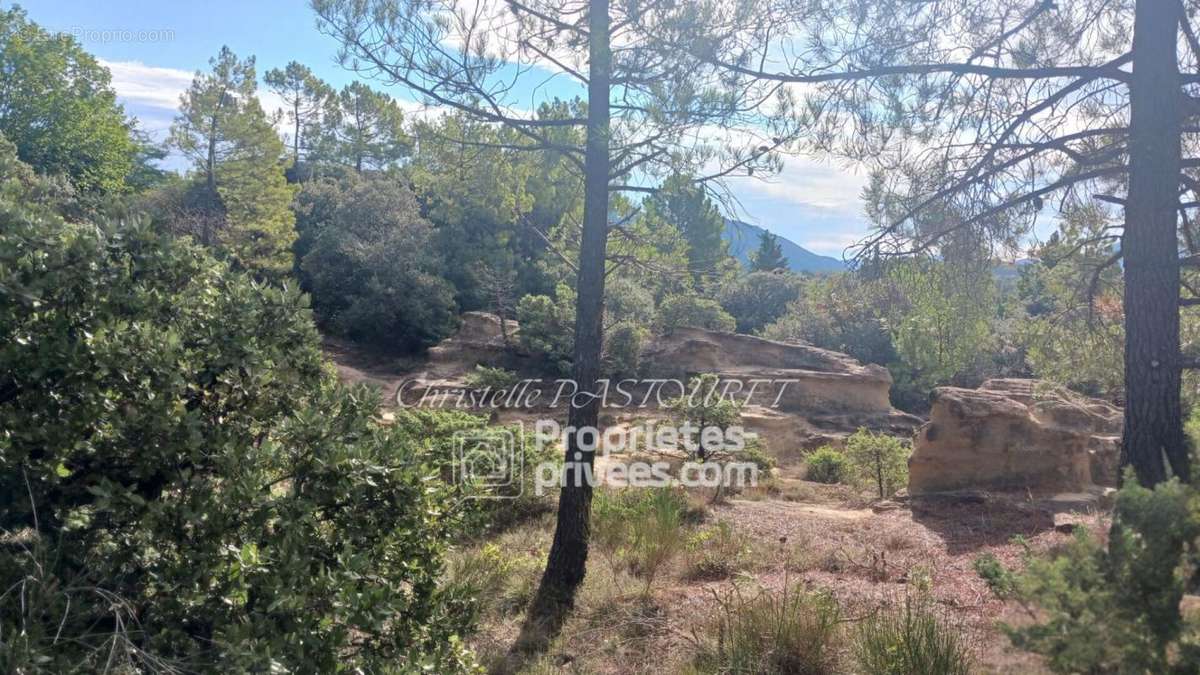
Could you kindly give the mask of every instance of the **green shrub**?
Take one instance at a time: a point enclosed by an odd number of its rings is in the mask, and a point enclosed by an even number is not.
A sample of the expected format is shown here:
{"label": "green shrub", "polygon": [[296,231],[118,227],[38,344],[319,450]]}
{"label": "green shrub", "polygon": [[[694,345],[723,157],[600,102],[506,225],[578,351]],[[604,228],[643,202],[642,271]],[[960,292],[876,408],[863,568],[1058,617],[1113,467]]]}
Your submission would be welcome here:
{"label": "green shrub", "polygon": [[903,607],[896,610],[880,612],[869,617],[860,624],[853,640],[853,652],[861,672],[873,675],[966,675],[971,671],[972,655],[960,626],[951,626],[936,614],[925,599],[906,597]]}
{"label": "green shrub", "polygon": [[308,186],[296,197],[303,237],[299,245],[308,248],[298,266],[305,289],[310,291],[317,317],[328,331],[387,349],[407,352],[422,349],[449,335],[456,326],[457,314],[453,286],[441,276],[441,260],[434,250],[432,225],[421,216],[414,195],[395,179],[350,177],[341,182],[328,180]]}
{"label": "green shrub", "polygon": [[1015,590],[1016,578],[1012,571],[1008,569],[991,553],[986,553],[973,560],[973,569],[987,585],[990,591],[1000,599],[1006,599],[1012,596]]}
{"label": "green shrub", "polygon": [[799,298],[803,281],[799,276],[788,272],[770,271],[759,271],[740,276],[720,291],[720,306],[735,319],[738,332],[751,333],[759,331],[785,314],[790,304]]}
{"label": "green shrub", "polygon": [[560,284],[554,298],[544,295],[526,295],[518,302],[516,313],[520,326],[519,341],[524,348],[540,356],[551,370],[564,373],[569,372],[574,339],[574,293],[570,288]]}
{"label": "green shrub", "polygon": [[[462,411],[406,408],[396,411],[393,428],[404,435],[419,452],[423,462],[447,483],[456,502],[458,534],[467,538],[506,529],[548,512],[553,506],[555,494],[538,495],[535,488],[536,474],[535,467],[543,463],[560,463],[563,457],[554,444],[538,444],[524,437],[520,426],[490,426],[485,416]],[[485,484],[475,476],[463,476],[463,456],[476,446],[485,450],[498,451],[497,459],[504,459],[511,445],[514,456],[522,458],[514,481],[498,485]]]}
{"label": "green shrub", "polygon": [[845,455],[851,466],[856,484],[870,485],[876,489],[880,498],[888,496],[907,484],[908,474],[907,460],[912,451],[907,443],[897,438],[881,434],[876,434],[861,428],[847,440]]}
{"label": "green shrub", "polygon": [[628,323],[620,323],[608,331],[605,336],[604,352],[603,356],[605,374],[612,377],[633,377],[639,373],[643,347],[649,336],[649,330],[634,324]]}
{"label": "green shrub", "polygon": [[[1084,672],[1196,672],[1200,665],[1200,626],[1183,618],[1179,607],[1189,578],[1197,564],[1194,543],[1200,534],[1200,500],[1194,490],[1173,480],[1150,489],[1141,487],[1131,475],[1118,495],[1108,550],[1082,528],[1065,548],[1048,558],[1028,552],[1025,571],[1013,574],[1012,595],[1029,609],[1037,608],[1038,622],[1023,627],[1004,627],[1016,646],[1044,655],[1051,670],[1067,673]],[[984,562],[982,571],[992,579],[1006,577]]]}
{"label": "green shrub", "polygon": [[186,664],[188,670],[331,672],[349,667],[370,671],[401,666],[453,669],[461,662],[460,626],[450,619],[436,593],[444,551],[457,526],[449,489],[431,477],[415,438],[374,424],[379,394],[337,385],[322,363],[319,338],[300,292],[256,283],[193,247],[141,225],[75,225],[0,198],[0,493],[10,496],[0,517],[0,585],[10,591],[0,596],[0,671],[99,671],[115,648],[140,668]]}
{"label": "green shrub", "polygon": [[477,364],[472,372],[467,375],[466,380],[467,387],[477,390],[504,390],[519,382],[518,376],[511,371],[497,367],[489,367],[482,364]]}
{"label": "green shrub", "polygon": [[760,438],[755,437],[747,440],[743,449],[734,453],[734,461],[752,463],[758,468],[760,472],[767,473],[773,470],[776,465],[776,459],[767,453]]}
{"label": "green shrub", "polygon": [[830,484],[845,482],[849,474],[849,463],[845,455],[840,451],[829,446],[824,446],[808,454],[805,459],[806,471],[806,479],[816,482]]}
{"label": "green shrub", "polygon": [[[693,377],[689,380],[686,391],[679,397],[667,401],[665,405],[673,414],[680,424],[688,423],[697,429],[714,427],[725,430],[734,425],[740,420],[741,405],[736,401],[723,395],[719,375],[709,373]],[[694,440],[688,439],[693,449],[702,459],[716,448],[701,448],[702,437]]]}
{"label": "green shrub", "polygon": [[835,672],[837,629],[841,614],[836,600],[828,593],[807,591],[793,587],[784,589],[778,596],[762,591],[755,598],[745,599],[737,589],[719,600],[718,617],[712,634],[700,648],[694,663],[696,671],[703,673],[756,673],[814,675]]}
{"label": "green shrub", "polygon": [[736,327],[736,321],[714,300],[690,294],[670,295],[659,304],[659,320],[664,330],[671,330],[682,327],[691,327],[719,331],[732,332]]}

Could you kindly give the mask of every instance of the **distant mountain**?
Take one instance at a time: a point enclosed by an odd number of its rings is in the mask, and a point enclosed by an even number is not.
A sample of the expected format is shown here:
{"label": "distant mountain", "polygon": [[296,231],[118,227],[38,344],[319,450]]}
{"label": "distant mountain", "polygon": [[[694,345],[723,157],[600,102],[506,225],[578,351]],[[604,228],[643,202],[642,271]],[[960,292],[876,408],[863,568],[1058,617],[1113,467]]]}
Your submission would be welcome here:
{"label": "distant mountain", "polygon": [[[784,237],[777,235],[783,254],[787,259],[791,270],[795,272],[826,273],[843,271],[846,267],[842,261],[831,257],[816,254],[798,245]],[[750,254],[758,248],[760,237],[765,230],[760,227],[740,221],[726,218],[723,238],[729,245],[730,253],[745,265],[749,264]]]}

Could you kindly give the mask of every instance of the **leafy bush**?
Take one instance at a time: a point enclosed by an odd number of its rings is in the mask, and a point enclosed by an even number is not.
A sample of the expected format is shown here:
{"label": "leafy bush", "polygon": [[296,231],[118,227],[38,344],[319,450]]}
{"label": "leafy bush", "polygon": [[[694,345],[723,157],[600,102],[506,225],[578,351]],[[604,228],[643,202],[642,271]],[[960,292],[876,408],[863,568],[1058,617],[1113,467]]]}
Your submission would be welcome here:
{"label": "leafy bush", "polygon": [[876,674],[917,675],[966,675],[971,671],[972,655],[959,626],[950,626],[932,610],[927,599],[906,597],[903,607],[897,610],[885,611],[870,616],[860,624],[853,640],[853,652],[861,672]]}
{"label": "leafy bush", "polygon": [[1007,568],[991,553],[986,553],[973,560],[973,569],[987,585],[989,589],[999,598],[1004,599],[1011,597],[1015,590],[1015,574]]}
{"label": "leafy bush", "polygon": [[617,276],[606,283],[604,306],[606,327],[621,324],[628,324],[646,329],[652,326],[655,320],[655,305],[654,296],[645,285],[629,278]]}
{"label": "leafy bush", "polygon": [[659,305],[659,320],[664,330],[671,330],[682,327],[692,327],[710,330],[732,332],[736,327],[736,321],[714,300],[690,294],[681,294],[667,297]]}
{"label": "leafy bush", "polygon": [[824,446],[808,454],[805,459],[807,479],[816,482],[830,484],[844,482],[850,473],[848,460],[842,452],[829,446]]}
{"label": "leafy bush", "polygon": [[[1183,618],[1179,607],[1190,575],[1197,565],[1194,543],[1200,534],[1200,502],[1194,490],[1173,480],[1147,490],[1129,476],[1118,495],[1108,550],[1082,528],[1065,548],[1049,558],[1027,554],[1025,571],[1012,574],[1011,595],[1027,607],[1039,609],[1037,622],[1028,626],[1004,628],[1016,646],[1045,655],[1049,667],[1056,672],[1196,672],[1200,665],[1200,626]],[[998,573],[990,563],[976,563],[990,579],[1005,579],[1009,573]],[[1004,591],[1011,587],[1007,582],[998,587]]]}
{"label": "leafy bush", "polygon": [[574,339],[574,295],[570,288],[560,284],[554,298],[544,295],[526,295],[519,300],[516,313],[520,328],[519,338],[522,347],[541,356],[549,368],[565,373],[570,370]]}
{"label": "leafy bush", "polygon": [[519,381],[516,374],[503,368],[486,366],[482,364],[477,364],[474,370],[465,377],[468,388],[479,390],[487,389],[496,390],[503,390],[515,384]]}
{"label": "leafy bush", "polygon": [[895,288],[869,279],[859,274],[839,274],[804,280],[800,296],[777,321],[764,328],[762,334],[769,339],[803,341],[819,347],[846,353],[863,362],[886,365],[897,359],[887,327],[887,312],[894,300]]}
{"label": "leafy bush", "polygon": [[874,433],[861,428],[847,440],[845,455],[852,468],[856,482],[871,485],[877,490],[879,498],[884,498],[907,484],[908,474],[907,461],[911,451],[907,443],[895,437]]}
{"label": "leafy bush", "polygon": [[[537,444],[525,438],[519,425],[507,426],[490,426],[486,416],[458,410],[435,410],[405,407],[395,413],[393,428],[410,440],[427,466],[449,484],[456,504],[457,535],[470,537],[505,529],[548,512],[552,508],[554,495],[548,494],[538,495],[535,488],[536,472],[531,468],[544,463],[559,463],[563,458],[554,444]],[[526,469],[518,474],[515,480],[498,486],[486,484],[476,476],[463,476],[464,455],[477,448],[500,460],[506,459],[510,450]]]}
{"label": "leafy bush", "polygon": [[747,440],[744,448],[740,451],[734,453],[734,461],[752,463],[756,465],[760,471],[765,473],[773,470],[776,466],[776,462],[775,458],[767,453],[760,438],[755,437]]}
{"label": "leafy bush", "polygon": [[649,330],[631,323],[621,323],[606,332],[603,358],[605,374],[614,377],[629,377],[636,376],[640,370],[641,356],[644,345],[649,336]]}
{"label": "leafy bush", "polygon": [[699,673],[780,673],[817,675],[835,672],[837,628],[840,617],[839,605],[831,595],[821,592],[810,592],[793,587],[785,589],[777,596],[764,591],[753,598],[744,598],[738,589],[719,599],[718,615],[714,633],[699,651],[694,666]]}
{"label": "leafy bush", "polygon": [[749,333],[759,331],[784,315],[788,308],[800,295],[802,282],[801,278],[789,272],[762,272],[750,272],[721,289],[719,305],[735,319],[738,332]]}
{"label": "leafy bush", "polygon": [[346,183],[325,184],[315,194],[322,198],[310,205],[308,192],[300,192],[298,210],[320,207],[315,213],[324,219],[306,218],[305,245],[312,244],[300,263],[302,283],[312,294],[314,308],[323,325],[338,334],[393,350],[415,351],[433,344],[451,333],[457,320],[454,288],[438,273],[440,260],[433,252],[432,226],[421,217],[415,198],[400,182],[385,178],[352,178]]}
{"label": "leafy bush", "polygon": [[431,480],[416,438],[373,424],[379,395],[337,385],[322,364],[318,337],[300,292],[257,284],[191,246],[139,225],[72,225],[4,199],[0,203],[0,490],[11,498],[0,516],[0,584],[11,591],[0,597],[0,671],[97,671],[116,649],[127,662],[240,672],[276,670],[323,671],[426,666],[451,670],[461,663],[460,626],[449,618],[436,593],[445,546],[457,525],[447,490]]}

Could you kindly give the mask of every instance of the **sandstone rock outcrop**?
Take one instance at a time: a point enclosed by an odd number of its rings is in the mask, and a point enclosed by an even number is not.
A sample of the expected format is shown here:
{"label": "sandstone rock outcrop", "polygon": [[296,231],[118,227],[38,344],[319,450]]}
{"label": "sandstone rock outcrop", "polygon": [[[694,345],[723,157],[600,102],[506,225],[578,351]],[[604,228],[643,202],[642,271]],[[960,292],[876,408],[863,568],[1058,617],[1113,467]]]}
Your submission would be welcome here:
{"label": "sandstone rock outcrop", "polygon": [[743,410],[743,421],[751,431],[809,448],[829,442],[836,442],[861,427],[901,435],[908,435],[921,423],[920,419],[892,408],[888,399],[892,378],[886,368],[872,364],[862,364],[848,355],[799,343],[774,341],[749,335],[711,331],[693,328],[679,328],[657,339],[643,357],[649,377],[671,377],[683,379],[700,373],[717,373],[724,382],[742,382],[742,394],[754,390]]}
{"label": "sandstone rock outcrop", "polygon": [[[478,364],[493,367],[513,368],[523,366],[524,359],[515,349],[519,327],[516,321],[508,320],[502,324],[498,316],[484,312],[471,311],[463,313],[458,331],[428,350],[428,355],[431,368],[450,376],[460,372],[468,372]],[[506,343],[505,333],[509,338]]]}
{"label": "sandstone rock outcrop", "polygon": [[1105,402],[1080,396],[1043,381],[1019,379],[987,380],[978,390],[942,386],[933,392],[930,420],[917,432],[910,464],[909,492],[912,496],[962,490],[1027,491],[1034,494],[1085,493],[1097,486],[1115,486],[1122,419],[1121,410]]}
{"label": "sandstone rock outcrop", "polygon": [[[654,340],[643,353],[640,383],[632,388],[633,398],[639,402],[649,393],[650,410],[608,405],[603,412],[610,421],[658,413],[657,403],[681,394],[680,385],[696,374],[717,373],[730,396],[745,403],[742,422],[748,431],[759,433],[780,451],[791,447],[797,450],[839,440],[861,427],[909,436],[922,420],[895,410],[889,404],[890,373],[878,365],[863,365],[846,355],[802,344],[778,342],[747,335],[682,328]],[[497,316],[479,312],[468,312],[458,332],[430,350],[428,368],[415,376],[415,386],[406,389],[406,400],[415,400],[426,390],[448,393],[446,402],[462,400],[452,393],[466,386],[466,377],[479,364],[525,371],[535,360],[514,347],[520,326],[508,321],[509,345],[505,345]],[[498,410],[500,419],[528,417],[544,410]],[[536,384],[546,390],[540,401],[553,400],[561,385],[546,380]]]}

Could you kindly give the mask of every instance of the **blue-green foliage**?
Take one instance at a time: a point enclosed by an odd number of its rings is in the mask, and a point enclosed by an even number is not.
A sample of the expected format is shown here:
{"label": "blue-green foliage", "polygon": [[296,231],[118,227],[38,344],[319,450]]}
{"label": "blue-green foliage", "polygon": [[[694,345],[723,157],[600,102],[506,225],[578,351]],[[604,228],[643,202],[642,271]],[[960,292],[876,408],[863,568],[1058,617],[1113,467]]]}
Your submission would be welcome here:
{"label": "blue-green foliage", "polygon": [[460,636],[467,628],[438,599],[444,549],[460,525],[452,495],[410,428],[381,428],[372,421],[380,400],[374,391],[340,387],[322,364],[319,341],[304,299],[297,290],[258,284],[186,243],[170,240],[145,226],[72,224],[27,199],[24,187],[0,180],[0,493],[6,497],[0,518],[0,672],[80,672],[156,670],[169,666],[192,672],[344,672],[416,667],[455,670],[464,664]]}
{"label": "blue-green foliage", "polygon": [[1031,609],[1037,607],[1039,620],[1031,625],[1005,628],[1016,645],[1046,656],[1048,665],[1057,672],[1134,673],[1196,672],[1200,665],[1196,623],[1184,619],[1179,606],[1197,563],[1196,540],[1200,533],[1200,499],[1194,489],[1173,480],[1148,490],[1129,477],[1119,493],[1108,548],[1082,529],[1064,549],[1051,557],[1027,556],[1026,570],[1014,573],[999,567],[995,561],[982,557],[975,566],[995,590],[1014,597]]}

